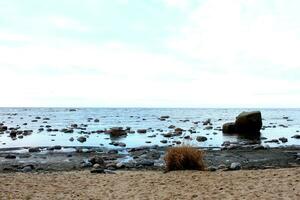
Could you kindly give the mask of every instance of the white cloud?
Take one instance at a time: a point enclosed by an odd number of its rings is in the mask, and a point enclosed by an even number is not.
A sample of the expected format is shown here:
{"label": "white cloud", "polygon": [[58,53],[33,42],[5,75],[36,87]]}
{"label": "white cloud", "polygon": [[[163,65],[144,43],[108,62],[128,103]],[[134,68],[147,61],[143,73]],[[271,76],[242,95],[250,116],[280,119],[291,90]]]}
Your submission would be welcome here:
{"label": "white cloud", "polygon": [[31,37],[21,34],[15,33],[9,32],[11,31],[1,30],[0,28],[0,41],[4,41],[17,42],[27,42],[31,40]]}
{"label": "white cloud", "polygon": [[187,9],[190,4],[190,1],[188,0],[163,0],[166,5],[170,7],[173,7],[183,10]]}
{"label": "white cloud", "polygon": [[[248,62],[253,63],[253,68],[266,64],[274,66],[273,70],[285,68],[299,69],[300,65],[300,61],[297,54],[300,50],[300,32],[289,18],[290,12],[284,11],[278,15],[280,8],[275,5],[274,12],[271,7],[264,7],[263,1],[239,1],[231,0],[227,1],[219,0],[209,0],[202,4],[189,15],[189,22],[181,29],[179,34],[177,33],[167,41],[167,45],[172,49],[176,50],[187,57],[197,59],[204,62],[209,66],[221,69],[236,70],[242,71],[242,68],[249,68]],[[263,12],[256,12],[263,8]]]}
{"label": "white cloud", "polygon": [[81,32],[85,32],[89,31],[89,28],[85,26],[78,21],[74,19],[63,16],[52,16],[48,17],[48,22],[57,28],[67,30],[73,30]]}

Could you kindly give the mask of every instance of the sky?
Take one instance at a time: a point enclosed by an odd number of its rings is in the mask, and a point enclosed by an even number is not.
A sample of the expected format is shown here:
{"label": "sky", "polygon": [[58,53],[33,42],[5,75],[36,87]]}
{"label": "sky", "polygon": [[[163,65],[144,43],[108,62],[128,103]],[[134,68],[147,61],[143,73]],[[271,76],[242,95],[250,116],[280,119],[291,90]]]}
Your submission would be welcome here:
{"label": "sky", "polygon": [[296,107],[300,108],[300,1],[294,0],[128,0],[0,0],[0,107],[12,106],[31,107],[51,106],[56,107]]}

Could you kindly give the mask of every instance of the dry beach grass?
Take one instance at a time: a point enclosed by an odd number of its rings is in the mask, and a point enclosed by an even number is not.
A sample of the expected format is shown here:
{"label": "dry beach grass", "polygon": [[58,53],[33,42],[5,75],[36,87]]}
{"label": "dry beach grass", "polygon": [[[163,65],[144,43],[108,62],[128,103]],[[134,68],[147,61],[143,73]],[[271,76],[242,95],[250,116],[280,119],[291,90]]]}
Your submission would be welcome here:
{"label": "dry beach grass", "polygon": [[168,149],[166,155],[164,159],[166,164],[166,171],[181,170],[203,170],[205,169],[204,160],[203,162],[204,153],[203,151],[190,146],[179,146],[177,147],[172,147]]}
{"label": "dry beach grass", "polygon": [[0,174],[0,199],[95,199],[173,199],[275,199],[300,199],[300,168],[288,168],[284,169],[253,170],[249,171],[244,170],[236,171],[219,171],[215,172],[201,171],[180,171],[170,172],[166,174],[160,171],[122,171],[115,174],[92,174],[88,171],[80,171],[49,173],[16,173]]}

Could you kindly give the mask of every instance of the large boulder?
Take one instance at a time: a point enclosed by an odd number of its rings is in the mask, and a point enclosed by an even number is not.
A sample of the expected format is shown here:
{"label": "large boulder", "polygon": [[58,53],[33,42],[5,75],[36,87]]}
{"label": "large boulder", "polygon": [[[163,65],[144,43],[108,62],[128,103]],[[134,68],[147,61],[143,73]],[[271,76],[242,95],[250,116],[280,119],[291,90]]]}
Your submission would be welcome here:
{"label": "large boulder", "polygon": [[235,123],[234,122],[231,122],[227,123],[223,124],[223,125],[222,129],[223,133],[235,133],[236,132]]}
{"label": "large boulder", "polygon": [[239,114],[236,118],[235,122],[231,122],[227,123],[224,124],[222,129],[223,133],[258,133],[262,127],[262,121],[261,112],[259,111],[254,111],[252,112],[243,112]]}
{"label": "large boulder", "polygon": [[252,112],[243,112],[236,117],[235,126],[237,132],[239,133],[258,132],[259,132],[262,127],[262,121],[261,112],[259,111],[256,111]]}

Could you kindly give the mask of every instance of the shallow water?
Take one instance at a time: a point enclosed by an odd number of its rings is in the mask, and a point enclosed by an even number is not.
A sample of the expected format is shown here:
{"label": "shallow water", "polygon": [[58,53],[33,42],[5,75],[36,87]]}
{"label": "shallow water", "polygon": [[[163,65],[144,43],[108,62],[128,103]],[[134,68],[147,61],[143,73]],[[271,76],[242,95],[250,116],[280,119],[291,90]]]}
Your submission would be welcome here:
{"label": "shallow water", "polygon": [[[300,127],[300,109],[222,109],[168,108],[79,108],[74,112],[70,112],[69,108],[0,108],[0,121],[9,127],[15,127],[20,126],[20,130],[33,130],[33,134],[26,136],[21,139],[12,140],[8,133],[0,134],[0,148],[41,146],[52,146],[56,145],[67,146],[89,146],[98,147],[102,146],[112,148],[116,148],[108,143],[112,141],[109,135],[103,133],[81,134],[79,130],[75,129],[73,133],[38,131],[40,126],[51,125],[51,129],[60,129],[70,127],[71,124],[84,124],[88,125],[86,131],[91,131],[108,129],[112,127],[131,127],[132,130],[153,128],[145,134],[133,133],[117,140],[124,143],[129,147],[153,145],[172,145],[174,141],[180,141],[185,144],[195,145],[201,147],[220,147],[224,141],[238,142],[251,140],[234,135],[224,135],[221,131],[215,130],[204,130],[205,126],[200,123],[196,126],[193,122],[211,119],[214,128],[222,126],[225,122],[234,121],[235,117],[242,111],[259,110],[262,112],[263,119],[263,126],[276,125],[276,128],[267,128],[261,131],[261,137],[265,137],[269,140],[284,137],[288,139],[288,143],[267,143],[272,147],[286,145],[300,145],[300,141],[291,137],[296,134]],[[171,125],[187,130],[191,128],[195,129],[197,133],[184,132],[182,136],[190,135],[193,140],[186,140],[179,136],[172,138],[165,138],[160,134],[167,133],[172,129],[167,128]],[[76,139],[83,135],[88,136],[87,141],[83,143],[78,142]],[[198,136],[204,136],[209,139],[204,142],[198,142],[194,139]],[[165,121],[161,121],[157,118],[164,115],[167,115],[171,117]],[[101,122],[88,121],[88,118],[99,119]],[[159,141],[167,139],[168,144],[163,144]],[[42,117],[36,122],[30,122],[37,117]],[[43,123],[45,117],[50,118],[47,123]],[[287,125],[287,128],[277,126],[281,124]],[[73,142],[69,141],[70,136],[74,138]],[[179,120],[190,120],[187,122],[183,122]],[[163,132],[156,131],[161,128]],[[260,140],[263,145],[265,140]],[[282,118],[287,116],[289,120]],[[22,125],[27,122],[29,125]],[[152,135],[156,137],[148,138]],[[147,140],[152,143],[146,143]]]}

